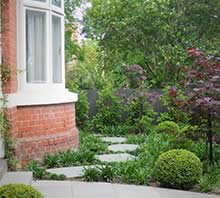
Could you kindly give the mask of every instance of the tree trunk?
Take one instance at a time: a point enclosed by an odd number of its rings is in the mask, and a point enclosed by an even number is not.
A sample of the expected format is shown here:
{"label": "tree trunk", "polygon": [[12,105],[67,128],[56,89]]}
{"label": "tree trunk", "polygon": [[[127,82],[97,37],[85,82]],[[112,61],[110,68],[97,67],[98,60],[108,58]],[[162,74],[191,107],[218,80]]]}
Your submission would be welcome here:
{"label": "tree trunk", "polygon": [[208,119],[208,128],[207,135],[209,146],[209,159],[212,164],[213,161],[213,137],[212,126],[212,122],[211,115],[209,112]]}

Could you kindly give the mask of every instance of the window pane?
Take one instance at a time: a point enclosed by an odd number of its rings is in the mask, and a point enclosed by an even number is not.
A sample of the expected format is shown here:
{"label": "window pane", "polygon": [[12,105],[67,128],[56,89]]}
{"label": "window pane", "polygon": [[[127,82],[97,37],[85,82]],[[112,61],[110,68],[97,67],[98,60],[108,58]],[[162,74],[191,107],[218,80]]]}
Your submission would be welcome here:
{"label": "window pane", "polygon": [[61,7],[61,0],[52,0],[52,4],[56,6]]}
{"label": "window pane", "polygon": [[56,83],[61,83],[62,81],[62,60],[61,43],[61,18],[56,16],[53,16],[52,19],[52,50],[53,56],[52,60],[53,68],[53,82]]}
{"label": "window pane", "polygon": [[27,10],[26,15],[26,59],[27,69],[27,82],[32,83],[42,83],[46,81],[46,44],[45,46],[46,40],[46,29],[45,31],[46,13],[42,12]]}

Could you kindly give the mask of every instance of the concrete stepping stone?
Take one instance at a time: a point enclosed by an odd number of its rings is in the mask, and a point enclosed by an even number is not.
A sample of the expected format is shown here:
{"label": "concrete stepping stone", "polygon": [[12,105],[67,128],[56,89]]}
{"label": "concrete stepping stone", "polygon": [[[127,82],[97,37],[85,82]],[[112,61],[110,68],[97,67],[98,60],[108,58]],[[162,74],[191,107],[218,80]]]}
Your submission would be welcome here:
{"label": "concrete stepping stone", "polygon": [[120,154],[112,154],[96,155],[95,157],[102,162],[125,162],[131,160],[135,160],[136,157],[132,155],[126,153],[122,153]]}
{"label": "concrete stepping stone", "polygon": [[93,133],[94,136],[99,137],[103,137],[103,135],[101,134],[97,134]]}
{"label": "concrete stepping stone", "polygon": [[83,176],[85,169],[89,168],[93,168],[97,166],[93,165],[90,165],[92,166],[79,166],[71,167],[59,168],[47,169],[47,172],[49,172],[53,174],[61,175],[61,174],[66,176],[67,179],[79,178]]}
{"label": "concrete stepping stone", "polygon": [[133,144],[114,144],[116,145],[112,145],[108,146],[108,150],[111,151],[116,152],[120,152],[133,151],[138,150],[136,149],[140,146]]}
{"label": "concrete stepping stone", "polygon": [[127,141],[127,138],[119,137],[102,137],[101,140],[105,142],[112,143],[123,143]]}

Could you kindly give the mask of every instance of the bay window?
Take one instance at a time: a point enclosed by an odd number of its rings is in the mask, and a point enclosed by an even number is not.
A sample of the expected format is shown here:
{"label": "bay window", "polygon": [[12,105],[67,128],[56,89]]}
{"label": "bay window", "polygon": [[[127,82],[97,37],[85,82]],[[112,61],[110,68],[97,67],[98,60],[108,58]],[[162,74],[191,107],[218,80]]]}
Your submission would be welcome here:
{"label": "bay window", "polygon": [[17,55],[18,77],[18,94],[9,96],[9,101],[20,105],[47,104],[67,102],[72,102],[77,100],[77,94],[70,93],[65,87],[65,76],[64,43],[64,0],[17,0]]}
{"label": "bay window", "polygon": [[19,50],[20,56],[18,56],[19,62],[20,62],[19,66],[22,71],[21,78],[21,88],[27,89],[31,89],[40,87],[43,89],[55,87],[64,86],[65,82],[64,81],[64,42],[64,0],[19,0],[18,2],[19,34]]}

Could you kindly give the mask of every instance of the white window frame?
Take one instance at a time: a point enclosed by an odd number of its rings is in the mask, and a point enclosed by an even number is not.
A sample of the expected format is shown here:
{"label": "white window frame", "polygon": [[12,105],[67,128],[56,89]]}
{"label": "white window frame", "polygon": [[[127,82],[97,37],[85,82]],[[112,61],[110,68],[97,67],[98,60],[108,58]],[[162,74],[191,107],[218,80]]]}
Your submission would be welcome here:
{"label": "white window frame", "polygon": [[[64,47],[65,43],[65,39],[64,41],[65,36],[64,29],[65,29],[64,26],[64,16],[62,16],[54,12],[52,14],[51,12],[50,18],[51,24],[52,22],[52,17],[55,16],[59,17],[61,20],[61,27],[64,27],[62,28],[61,29],[61,63],[62,67],[61,70],[62,74],[61,79],[62,82],[65,81],[65,45]],[[51,77],[51,82],[53,82],[53,75],[53,71],[51,69],[51,73],[52,75],[50,75]],[[52,40],[53,36],[52,35],[52,30],[51,33],[51,46],[53,45]],[[51,60],[52,62],[52,57],[53,53],[52,55],[52,49],[51,52]],[[55,84],[60,84],[58,83],[52,83]],[[53,69],[53,66],[50,68]],[[51,27],[52,29],[52,26]],[[52,63],[51,64],[52,66]]]}
{"label": "white window frame", "polygon": [[[65,87],[65,76],[64,43],[64,15],[63,0],[62,3],[62,8],[53,9],[57,6],[50,6],[50,2],[52,5],[52,0],[47,0],[47,3],[30,0],[19,0],[20,7],[18,11],[19,11],[20,16],[17,17],[19,26],[18,29],[18,55],[18,66],[20,77],[19,82],[19,89],[27,91],[37,90],[54,89],[61,89]],[[27,82],[26,63],[26,10],[38,11],[46,13],[46,83],[33,83]],[[53,83],[53,79],[52,50],[52,16],[54,15],[60,17],[61,19],[61,33],[62,38],[61,39],[62,44],[61,48],[62,76],[62,83]]]}
{"label": "white window frame", "polygon": [[[9,104],[8,106],[14,106],[18,105],[22,106],[31,105],[52,104],[61,103],[76,102],[78,98],[77,94],[68,92],[68,91],[65,87],[65,57],[64,36],[65,32],[64,23],[64,0],[61,1],[61,8],[56,6],[52,5],[52,0],[46,0],[46,2],[41,2],[30,0],[16,0],[17,4],[17,69],[18,89],[16,94],[12,94],[8,96]],[[46,12],[46,38],[46,58],[46,73],[46,83],[27,83],[26,66],[26,11],[27,9],[35,11]],[[59,16],[61,19],[61,39],[62,75],[62,83],[53,83],[53,78],[52,51],[52,15]]]}

